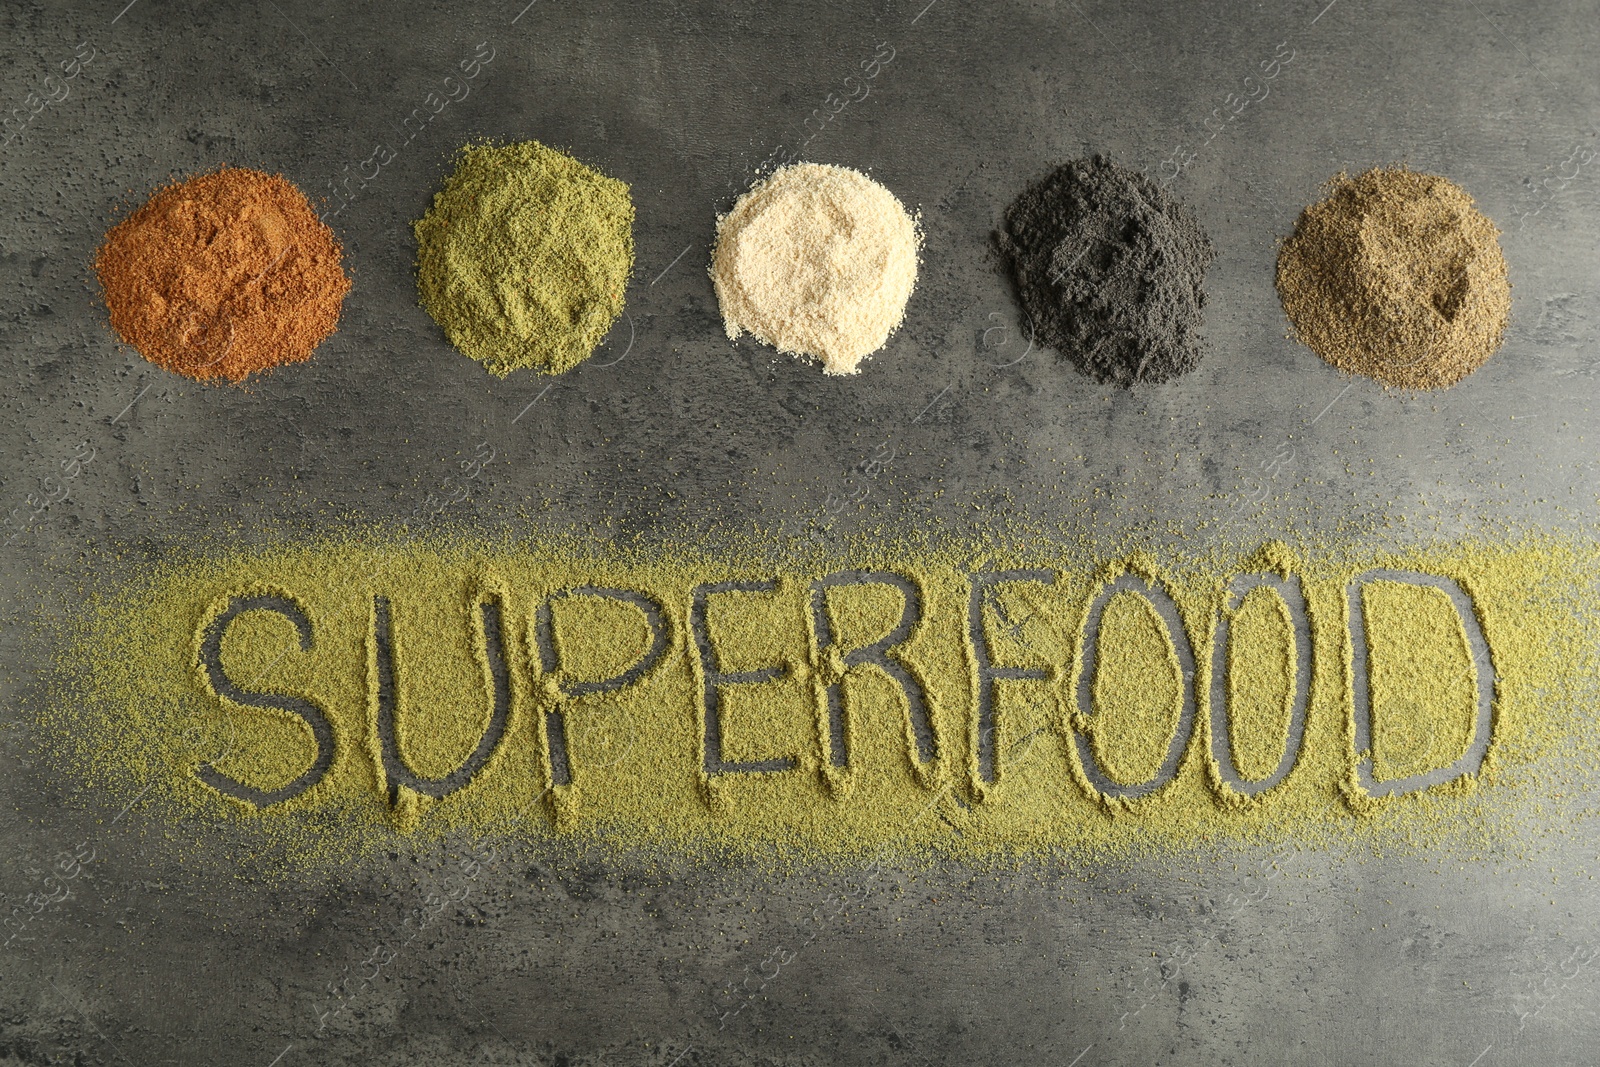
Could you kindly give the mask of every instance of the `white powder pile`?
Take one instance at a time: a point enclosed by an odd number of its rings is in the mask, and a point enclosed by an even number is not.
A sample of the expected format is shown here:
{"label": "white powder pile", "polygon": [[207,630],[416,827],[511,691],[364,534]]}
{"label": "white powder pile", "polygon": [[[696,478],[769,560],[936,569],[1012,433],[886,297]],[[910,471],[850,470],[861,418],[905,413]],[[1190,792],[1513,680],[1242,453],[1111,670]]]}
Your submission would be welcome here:
{"label": "white powder pile", "polygon": [[805,163],[780,168],[741,197],[731,212],[719,219],[711,272],[728,336],[736,339],[744,330],[783,352],[819,359],[826,374],[854,374],[862,358],[882,347],[901,322],[916,280],[919,240],[916,222],[891,192],[861,173],[845,167]]}

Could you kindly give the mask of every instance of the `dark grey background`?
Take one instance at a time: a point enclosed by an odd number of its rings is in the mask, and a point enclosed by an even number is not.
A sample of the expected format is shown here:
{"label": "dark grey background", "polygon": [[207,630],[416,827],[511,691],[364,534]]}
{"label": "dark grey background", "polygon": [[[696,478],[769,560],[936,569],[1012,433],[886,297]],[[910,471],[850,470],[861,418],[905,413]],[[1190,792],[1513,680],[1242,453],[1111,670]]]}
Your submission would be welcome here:
{"label": "dark grey background", "polygon": [[[1600,163],[1571,172],[1574,147],[1598,147],[1600,4],[1489,0],[1244,3],[802,2],[754,9],[713,2],[180,3],[5,4],[0,19],[0,106],[16,109],[86,41],[96,57],[0,156],[0,463],[5,509],[21,507],[85,440],[97,457],[4,553],[6,706],[13,709],[40,666],[19,622],[41,593],[119,577],[80,553],[132,545],[125,567],[199,537],[249,539],[409,513],[485,441],[497,454],[454,517],[514,529],[533,516],[623,532],[745,526],[759,518],[801,530],[863,484],[869,497],[837,521],[984,526],[1006,508],[1039,519],[1082,517],[1105,535],[1170,522],[1235,539],[1391,517],[1405,530],[1449,532],[1500,519],[1570,529],[1592,521],[1598,489],[1588,422],[1595,381]],[[28,730],[8,711],[0,760],[0,911],[19,905],[80,841],[95,853],[70,898],[40,913],[0,959],[0,1063],[722,1064],[1595,1063],[1598,944],[1594,824],[1530,811],[1527,840],[1490,842],[1484,859],[1309,852],[1283,878],[1248,873],[1272,853],[1253,849],[1119,865],[1088,878],[1047,869],[649,869],[623,858],[530,851],[491,865],[420,935],[404,922],[419,890],[445,883],[450,859],[437,850],[272,880],[217,826],[168,827],[136,804],[125,815],[31,761]],[[484,40],[495,59],[334,221],[355,280],[339,331],[313,359],[241,389],[200,386],[152,367],[109,336],[88,263],[107,224],[165,179],[226,163],[280,170],[315,197],[371,153]],[[1056,162],[1094,151],[1156,174],[1283,41],[1297,57],[1172,185],[1213,235],[1207,361],[1173,384],[1117,393],[1029,351],[986,241],[1010,197]],[[411,231],[459,143],[476,136],[543,139],[634,185],[638,268],[624,319],[593,363],[553,381],[523,373],[499,382],[453,351],[414,302]],[[1289,340],[1271,282],[1276,243],[1332,173],[1397,160],[1452,177],[1504,228],[1516,311],[1504,351],[1455,390],[1412,397],[1345,380]],[[804,139],[804,121],[885,41],[896,58],[806,149],[806,158],[864,168],[922,213],[926,258],[904,330],[853,379],[832,379],[750,342],[724,340],[705,266],[714,222],[765,158]],[[388,946],[395,956],[319,1033],[328,987]],[[852,470],[886,440],[896,458],[873,478]],[[1260,506],[1235,507],[1256,477],[1272,491]]]}

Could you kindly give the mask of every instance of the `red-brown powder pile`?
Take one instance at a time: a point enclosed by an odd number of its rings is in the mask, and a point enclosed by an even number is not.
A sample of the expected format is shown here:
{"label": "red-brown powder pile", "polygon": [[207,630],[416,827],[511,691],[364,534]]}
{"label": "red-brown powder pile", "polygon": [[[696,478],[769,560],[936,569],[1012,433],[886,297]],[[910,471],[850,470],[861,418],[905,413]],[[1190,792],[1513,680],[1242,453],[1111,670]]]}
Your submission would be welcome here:
{"label": "red-brown powder pile", "polygon": [[112,324],[121,338],[158,366],[201,380],[224,378],[236,383],[275,366],[307,360],[320,342],[334,331],[349,282],[342,269],[340,248],[331,230],[319,220],[305,196],[284,177],[241,168],[225,168],[165,187],[109,232],[94,261]]}

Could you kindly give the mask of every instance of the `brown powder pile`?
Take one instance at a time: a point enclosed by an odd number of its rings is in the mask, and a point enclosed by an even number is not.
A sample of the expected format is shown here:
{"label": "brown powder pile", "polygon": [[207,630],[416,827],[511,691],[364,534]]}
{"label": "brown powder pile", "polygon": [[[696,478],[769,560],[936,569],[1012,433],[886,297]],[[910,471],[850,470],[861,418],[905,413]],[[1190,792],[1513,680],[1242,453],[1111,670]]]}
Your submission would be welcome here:
{"label": "brown powder pile", "polygon": [[746,331],[783,352],[817,358],[828,374],[854,374],[863,358],[882,347],[901,321],[916,280],[919,239],[915,222],[891,192],[864,175],[850,168],[810,163],[783,167],[741,197],[731,212],[719,219],[711,272],[728,336],[735,339]]}
{"label": "brown powder pile", "polygon": [[237,383],[255,372],[308,359],[317,345],[335,330],[342,301],[351,284],[342,270],[340,248],[331,230],[319,220],[305,196],[284,177],[241,168],[226,168],[165,187],[109,232],[94,261],[112,324],[121,338],[158,366],[201,380],[224,378]]}
{"label": "brown powder pile", "polygon": [[1342,174],[1331,181],[1327,199],[1302,211],[1293,235],[1283,244],[1278,261],[1277,288],[1298,339],[1338,369],[1371,377],[1389,387],[1440,388],[1451,386],[1482,365],[1498,349],[1509,318],[1510,287],[1495,225],[1477,210],[1470,195],[1447,179],[1404,169],[1373,169],[1355,178]]}

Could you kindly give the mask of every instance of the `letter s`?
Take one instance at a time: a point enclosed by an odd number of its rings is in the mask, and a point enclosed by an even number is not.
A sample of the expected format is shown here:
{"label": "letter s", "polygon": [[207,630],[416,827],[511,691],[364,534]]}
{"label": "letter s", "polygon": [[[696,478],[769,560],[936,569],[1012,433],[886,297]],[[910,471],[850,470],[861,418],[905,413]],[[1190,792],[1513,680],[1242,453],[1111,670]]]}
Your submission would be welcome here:
{"label": "letter s", "polygon": [[297,629],[301,651],[313,649],[311,623],[300,607],[286,596],[265,592],[231,596],[225,608],[204,624],[198,647],[199,669],[210,689],[225,701],[247,707],[280,710],[298,717],[312,730],[318,752],[310,767],[293,781],[276,790],[261,790],[222,773],[209,763],[202,763],[195,772],[201,781],[228,796],[262,807],[291,799],[319,783],[331,765],[334,754],[333,728],[323,710],[308,700],[288,695],[256,692],[243,689],[226,676],[221,663],[221,643],[226,630],[237,616],[248,611],[271,611],[288,619]]}

